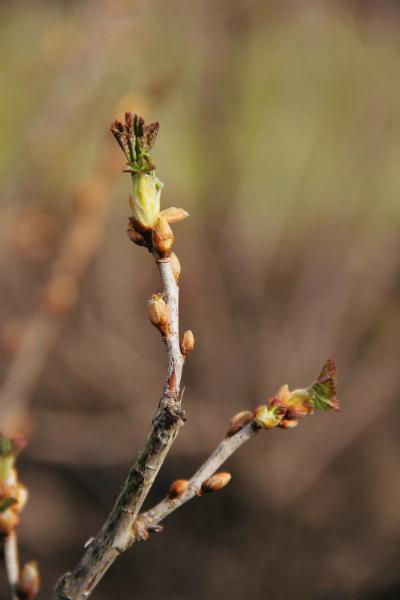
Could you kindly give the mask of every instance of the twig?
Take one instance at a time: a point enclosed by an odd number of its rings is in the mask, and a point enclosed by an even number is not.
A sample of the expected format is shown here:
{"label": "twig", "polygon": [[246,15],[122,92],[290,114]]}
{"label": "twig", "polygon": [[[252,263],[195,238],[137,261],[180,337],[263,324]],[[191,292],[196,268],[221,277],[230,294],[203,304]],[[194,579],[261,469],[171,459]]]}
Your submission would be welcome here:
{"label": "twig", "polygon": [[8,582],[10,590],[10,600],[18,600],[17,591],[17,586],[20,572],[18,554],[18,548],[17,535],[16,531],[12,531],[9,535],[5,536],[3,541],[4,559]]}
{"label": "twig", "polygon": [[183,493],[174,498],[172,498],[168,495],[159,503],[151,509],[141,514],[136,521],[135,526],[135,541],[147,539],[149,531],[157,530],[156,526],[170,514],[187,502],[196,496],[201,495],[201,490],[203,483],[211,477],[225,461],[245,443],[257,434],[262,428],[253,420],[232,437],[227,437],[221,442],[210,456],[191,478],[187,483],[187,487]]}
{"label": "twig", "polygon": [[78,203],[76,215],[62,244],[59,255],[52,266],[51,273],[43,294],[43,300],[30,319],[23,332],[0,392],[0,412],[2,416],[2,432],[10,436],[24,434],[29,427],[27,421],[30,402],[34,389],[57,339],[65,319],[79,299],[79,285],[97,252],[102,238],[109,207],[106,194],[108,183],[106,178],[99,176],[83,184],[78,197]]}
{"label": "twig", "polygon": [[152,423],[152,429],[145,444],[130,472],[115,505],[105,523],[95,539],[90,543],[76,568],[61,579],[56,588],[55,598],[64,600],[68,599],[83,600],[89,596],[107,570],[118,556],[130,547],[134,540],[132,536],[132,528],[147,495],[184,420],[184,414],[181,408],[180,387],[184,359],[180,351],[179,336],[179,289],[174,277],[170,259],[156,259],[163,286],[164,296],[169,309],[169,333],[165,338],[167,357],[167,374],[161,399]]}

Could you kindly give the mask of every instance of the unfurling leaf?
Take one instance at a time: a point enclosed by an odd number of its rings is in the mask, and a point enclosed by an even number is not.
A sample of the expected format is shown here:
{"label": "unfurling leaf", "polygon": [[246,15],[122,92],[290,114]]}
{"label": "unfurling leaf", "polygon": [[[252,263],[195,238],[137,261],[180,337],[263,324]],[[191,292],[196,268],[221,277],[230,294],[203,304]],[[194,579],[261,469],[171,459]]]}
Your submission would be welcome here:
{"label": "unfurling leaf", "polygon": [[315,383],[307,389],[309,393],[315,409],[323,410],[327,410],[331,409],[336,410],[340,410],[339,402],[336,396],[336,367],[334,362],[332,359],[328,359],[325,363]]}

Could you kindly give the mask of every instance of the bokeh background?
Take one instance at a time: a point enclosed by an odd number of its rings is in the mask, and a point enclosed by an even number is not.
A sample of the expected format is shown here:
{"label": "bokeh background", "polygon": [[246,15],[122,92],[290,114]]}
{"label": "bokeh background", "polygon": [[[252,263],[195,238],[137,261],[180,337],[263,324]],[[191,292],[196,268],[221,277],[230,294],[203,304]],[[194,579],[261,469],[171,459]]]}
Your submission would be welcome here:
{"label": "bokeh background", "polygon": [[337,359],[342,413],[309,417],[293,432],[278,430],[259,436],[228,461],[234,479],[224,491],[190,503],[167,520],[164,533],[122,555],[93,595],[96,599],[129,598],[177,600],[218,599],[383,599],[400,597],[400,483],[399,468],[400,204],[400,3],[394,0],[323,1],[223,0],[119,0],[26,2],[15,0],[0,5],[1,215],[0,225],[1,429],[13,433],[28,432],[30,443],[20,460],[20,475],[32,494],[20,528],[22,558],[39,560],[44,581],[40,598],[49,598],[56,579],[79,560],[84,542],[99,529],[147,432],[164,378],[164,351],[158,335],[146,318],[146,298],[160,288],[157,272],[149,255],[126,238],[130,177],[120,174],[124,159],[108,131],[108,124],[128,108],[162,124],[153,159],[164,183],[163,206],[183,206],[192,217],[176,227],[176,251],[181,260],[182,327],[194,330],[197,348],[185,367],[185,403],[188,419],[151,494],[148,505],[162,497],[172,479],[189,476],[218,443],[233,413],[258,405],[284,383],[300,388],[311,381],[328,355]]}

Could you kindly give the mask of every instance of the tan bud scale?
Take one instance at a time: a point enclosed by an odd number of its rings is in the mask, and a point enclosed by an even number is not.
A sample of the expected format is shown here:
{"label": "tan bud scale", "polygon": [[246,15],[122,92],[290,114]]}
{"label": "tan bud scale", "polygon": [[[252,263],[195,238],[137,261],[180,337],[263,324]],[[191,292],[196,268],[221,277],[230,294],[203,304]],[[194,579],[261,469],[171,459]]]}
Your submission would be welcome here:
{"label": "tan bud scale", "polygon": [[204,481],[201,487],[201,492],[206,493],[220,490],[228,484],[231,479],[231,474],[228,472],[218,472],[213,475],[208,479]]}
{"label": "tan bud scale", "polygon": [[173,251],[170,256],[170,260],[173,273],[175,280],[176,283],[180,282],[179,281],[180,276],[181,272],[181,267],[180,262],[177,256]]}
{"label": "tan bud scale", "polygon": [[297,427],[299,423],[300,422],[296,419],[284,419],[280,422],[279,426],[280,428],[289,429],[293,429]]}
{"label": "tan bud scale", "polygon": [[227,437],[230,437],[234,435],[239,431],[246,425],[252,421],[254,417],[252,411],[241,411],[233,416],[230,423],[227,433]]}
{"label": "tan bud scale", "polygon": [[148,301],[148,315],[151,322],[154,326],[162,330],[164,330],[169,320],[169,314],[168,307],[164,301],[161,295],[155,294],[150,297]]}
{"label": "tan bud scale", "polygon": [[178,223],[188,217],[190,213],[181,208],[171,207],[161,211],[161,216],[170,224]]}
{"label": "tan bud scale", "polygon": [[163,258],[167,258],[170,254],[174,239],[173,233],[171,228],[167,221],[161,215],[157,221],[155,226],[152,232],[152,240],[153,246],[159,256]]}
{"label": "tan bud scale", "polygon": [[189,483],[187,480],[179,479],[181,480],[177,480],[172,483],[169,489],[168,496],[169,499],[174,499],[180,496],[187,490]]}
{"label": "tan bud scale", "polygon": [[180,347],[182,355],[186,356],[192,352],[194,348],[195,340],[194,336],[191,330],[188,330],[184,332],[185,333],[181,336],[180,343]]}

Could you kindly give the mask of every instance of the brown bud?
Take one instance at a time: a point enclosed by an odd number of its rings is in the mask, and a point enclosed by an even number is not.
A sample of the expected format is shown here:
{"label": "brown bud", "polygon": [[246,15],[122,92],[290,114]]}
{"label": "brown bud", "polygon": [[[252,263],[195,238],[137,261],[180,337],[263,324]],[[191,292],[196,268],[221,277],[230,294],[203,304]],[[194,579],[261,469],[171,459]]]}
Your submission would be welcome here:
{"label": "brown bud", "polygon": [[231,474],[227,472],[219,472],[212,475],[208,480],[204,481],[201,487],[201,491],[204,493],[212,492],[213,491],[217,491],[221,489],[227,485],[231,479]]}
{"label": "brown bud", "polygon": [[171,207],[166,209],[165,209],[160,213],[163,218],[170,224],[178,223],[188,217],[190,213],[181,208]]}
{"label": "brown bud", "polygon": [[169,314],[168,307],[160,294],[153,294],[148,301],[148,315],[150,320],[152,324],[165,334],[166,332],[169,321]]}
{"label": "brown bud", "polygon": [[232,436],[242,429],[242,428],[253,420],[253,413],[250,411],[241,411],[233,416],[230,423],[227,433],[227,438]]}
{"label": "brown bud", "polygon": [[130,218],[129,221],[129,225],[127,231],[128,236],[131,241],[136,244],[140,246],[148,246],[148,242],[142,233],[136,229],[132,218]]}
{"label": "brown bud", "polygon": [[152,232],[152,240],[153,246],[159,256],[163,258],[166,258],[170,256],[171,250],[173,244],[174,238],[172,230],[166,219],[160,216],[157,221],[155,226]]}
{"label": "brown bud", "polygon": [[172,483],[169,489],[168,496],[169,499],[174,499],[180,496],[187,490],[189,483],[187,480],[179,479],[181,480],[177,480]]}
{"label": "brown bud", "polygon": [[173,273],[176,282],[178,284],[181,271],[181,267],[180,262],[177,256],[173,251],[170,256],[170,260]]}
{"label": "brown bud", "polygon": [[8,535],[18,526],[19,522],[19,517],[17,513],[11,507],[4,511],[0,513],[0,533],[5,534],[3,535]]}
{"label": "brown bud", "polygon": [[20,600],[33,600],[37,595],[39,591],[40,587],[40,576],[38,566],[36,562],[30,561],[24,565],[20,577],[19,581],[17,585],[17,595]]}
{"label": "brown bud", "polygon": [[283,419],[278,426],[281,428],[288,429],[293,429],[297,427],[299,423],[300,422],[296,419]]}
{"label": "brown bud", "polygon": [[180,347],[182,355],[186,356],[192,352],[194,347],[195,339],[193,334],[191,330],[188,330],[184,332],[185,333],[181,336],[180,343]]}

